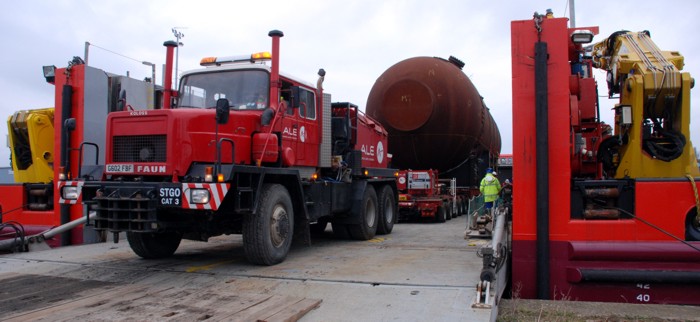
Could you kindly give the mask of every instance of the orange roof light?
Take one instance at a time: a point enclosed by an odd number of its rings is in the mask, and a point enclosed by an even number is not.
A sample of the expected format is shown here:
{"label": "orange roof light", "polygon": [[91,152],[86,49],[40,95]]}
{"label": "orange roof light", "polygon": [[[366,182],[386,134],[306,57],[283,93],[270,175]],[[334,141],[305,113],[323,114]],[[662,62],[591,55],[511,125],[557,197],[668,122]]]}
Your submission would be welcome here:
{"label": "orange roof light", "polygon": [[205,57],[200,60],[200,65],[203,66],[213,65],[216,64],[217,57]]}
{"label": "orange roof light", "polygon": [[257,53],[253,53],[251,56],[251,60],[271,60],[271,53],[269,52],[259,52]]}
{"label": "orange roof light", "polygon": [[239,63],[244,62],[253,63],[255,62],[271,60],[271,52],[258,52],[248,55],[243,55],[220,57],[205,57],[200,60],[200,66],[209,66],[214,65],[218,66],[222,64],[231,63]]}

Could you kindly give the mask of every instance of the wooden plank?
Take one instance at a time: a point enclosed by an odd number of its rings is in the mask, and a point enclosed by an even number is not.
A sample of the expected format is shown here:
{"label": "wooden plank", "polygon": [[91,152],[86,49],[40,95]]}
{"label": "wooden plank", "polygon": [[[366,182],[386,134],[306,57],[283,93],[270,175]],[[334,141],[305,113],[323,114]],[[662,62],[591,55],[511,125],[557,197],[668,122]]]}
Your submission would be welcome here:
{"label": "wooden plank", "polygon": [[188,302],[197,297],[201,293],[206,292],[206,288],[201,289],[185,288],[177,288],[173,287],[168,289],[157,292],[149,292],[144,296],[132,301],[121,301],[104,308],[98,312],[91,313],[87,315],[81,315],[73,316],[78,320],[123,320],[127,319],[138,320],[153,320],[178,319],[182,311],[186,310],[188,306]]}
{"label": "wooden plank", "polygon": [[254,294],[230,295],[229,291],[222,294],[215,292],[206,293],[201,299],[193,299],[191,304],[183,307],[172,307],[173,310],[177,309],[177,315],[172,315],[172,319],[186,321],[208,321],[227,320],[227,317],[263,302],[271,297],[270,295]]}
{"label": "wooden plank", "polygon": [[263,321],[268,322],[295,322],[312,310],[318,308],[323,300],[313,299],[305,299],[286,307],[280,311],[269,317],[264,319]]}
{"label": "wooden plank", "polygon": [[142,292],[147,288],[144,286],[135,286],[129,285],[113,290],[107,290],[100,293],[75,299],[69,299],[68,302],[60,303],[29,312],[24,312],[19,314],[4,318],[5,322],[16,322],[45,319],[53,321],[65,318],[72,318],[79,312],[88,312],[92,310],[100,310],[104,308],[104,305],[117,301],[129,301],[146,295]]}
{"label": "wooden plank", "polygon": [[41,275],[22,274],[2,281],[2,290],[0,290],[0,315],[11,315],[18,314],[22,312],[31,311],[73,298],[78,297],[83,293],[89,293],[95,289],[112,288],[113,283],[108,283],[102,282]]}
{"label": "wooden plank", "polygon": [[291,302],[297,302],[299,298],[288,296],[279,296],[275,295],[256,305],[239,312],[233,312],[233,315],[226,317],[226,320],[237,321],[256,321],[263,316],[269,316],[271,311],[278,312],[280,307],[286,307]]}
{"label": "wooden plank", "polygon": [[135,294],[130,294],[124,297],[117,297],[112,300],[101,303],[96,307],[85,307],[87,309],[77,310],[60,318],[65,318],[65,321],[87,320],[162,320],[157,313],[161,310],[170,302],[176,299],[182,294],[188,294],[186,290],[178,289],[173,287],[153,286],[139,285],[143,288]]}
{"label": "wooden plank", "polygon": [[4,295],[0,293],[0,311],[3,321],[27,321],[126,320],[222,320],[249,321],[271,319],[278,321],[295,321],[311,310],[319,306],[321,300],[310,300],[289,296],[277,296],[253,293],[240,294],[233,289],[225,288],[207,287],[199,289],[191,288],[162,288],[144,285],[133,285],[117,286],[117,284],[60,277],[23,274],[3,274],[11,287]]}

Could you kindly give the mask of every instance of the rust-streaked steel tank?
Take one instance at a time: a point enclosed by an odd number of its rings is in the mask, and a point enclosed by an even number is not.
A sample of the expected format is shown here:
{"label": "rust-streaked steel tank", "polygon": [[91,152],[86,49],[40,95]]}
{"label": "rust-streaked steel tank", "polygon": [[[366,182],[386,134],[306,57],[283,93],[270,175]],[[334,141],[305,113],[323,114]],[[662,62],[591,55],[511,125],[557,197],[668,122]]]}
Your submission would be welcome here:
{"label": "rust-streaked steel tank", "polygon": [[366,107],[367,114],[381,122],[389,133],[389,152],[393,155],[391,167],[402,169],[438,169],[442,178],[457,177],[460,185],[472,185],[480,179],[491,162],[495,162],[501,148],[501,140],[498,128],[477,90],[461,69],[464,64],[453,56],[448,60],[435,57],[414,57],[402,61],[390,67],[377,79],[370,92]]}

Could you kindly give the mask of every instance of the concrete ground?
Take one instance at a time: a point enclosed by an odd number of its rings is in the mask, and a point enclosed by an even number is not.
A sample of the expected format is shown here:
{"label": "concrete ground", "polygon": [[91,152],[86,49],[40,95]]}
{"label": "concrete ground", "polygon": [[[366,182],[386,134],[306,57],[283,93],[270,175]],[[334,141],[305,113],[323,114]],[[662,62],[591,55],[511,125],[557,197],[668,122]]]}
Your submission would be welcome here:
{"label": "concrete ground", "polygon": [[240,294],[286,295],[322,300],[321,306],[302,317],[301,321],[487,321],[491,318],[491,309],[471,309],[482,261],[475,253],[477,247],[485,241],[464,241],[465,216],[441,224],[429,223],[396,224],[392,234],[365,241],[336,240],[329,229],[321,236],[314,238],[311,246],[294,246],[286,261],[276,266],[266,267],[250,265],[245,259],[240,236],[225,236],[216,238],[207,243],[184,241],[172,259],[144,260],[133,254],[126,242],[66,247],[45,251],[0,256],[0,273],[35,274],[140,286],[162,287],[166,286],[185,289],[220,288],[224,285]]}
{"label": "concrete ground", "polygon": [[[184,241],[172,259],[144,260],[133,254],[125,240],[117,244],[109,243],[67,247],[45,251],[0,256],[0,274],[33,274],[71,278],[95,282],[152,288],[172,287],[176,290],[233,290],[236,294],[256,296],[263,295],[291,296],[322,300],[321,306],[302,317],[300,321],[490,321],[491,309],[475,309],[471,307],[482,263],[475,253],[485,240],[464,240],[465,216],[443,223],[398,223],[392,234],[365,241],[347,241],[334,239],[329,228],[322,236],[314,237],[312,246],[294,246],[285,262],[271,267],[253,266],[245,260],[240,236],[221,236],[207,243]],[[528,300],[504,300],[498,309],[500,321],[700,321],[700,307]]]}

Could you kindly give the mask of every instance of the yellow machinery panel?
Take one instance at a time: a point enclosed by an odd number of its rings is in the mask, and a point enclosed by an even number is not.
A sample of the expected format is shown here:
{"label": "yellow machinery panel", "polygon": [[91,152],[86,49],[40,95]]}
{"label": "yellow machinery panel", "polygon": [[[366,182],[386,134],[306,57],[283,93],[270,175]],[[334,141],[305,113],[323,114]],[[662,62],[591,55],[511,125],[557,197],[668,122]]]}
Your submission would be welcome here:
{"label": "yellow machinery panel", "polygon": [[9,141],[11,152],[12,167],[14,172],[14,180],[18,183],[47,183],[53,181],[54,174],[53,169],[54,153],[54,108],[47,108],[45,109],[26,110],[16,112],[8,118],[8,125]]}

